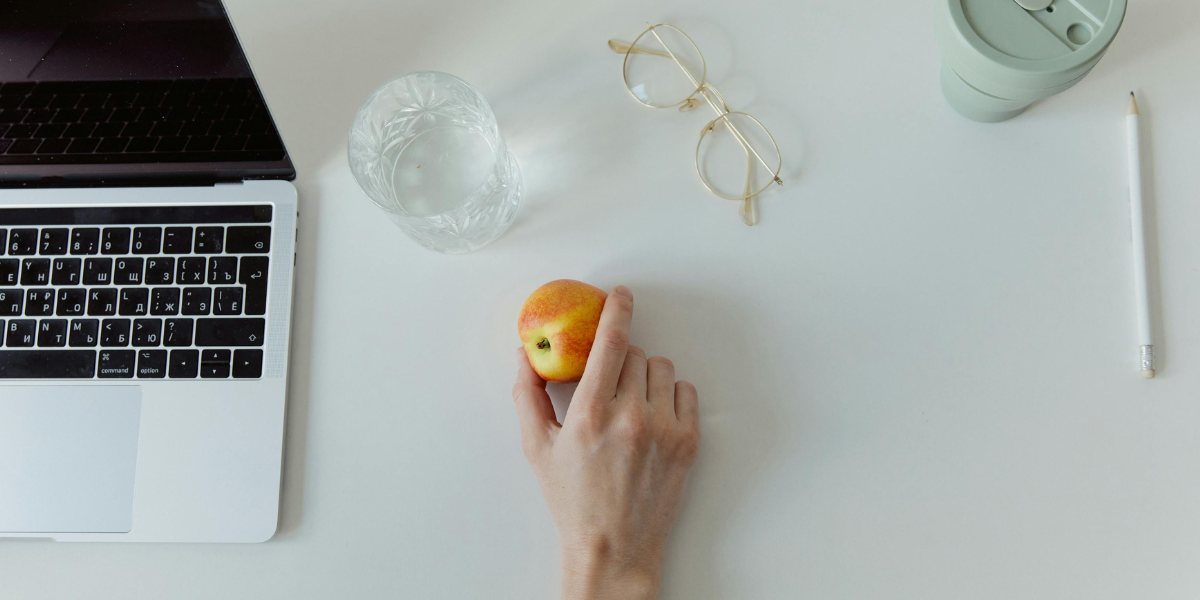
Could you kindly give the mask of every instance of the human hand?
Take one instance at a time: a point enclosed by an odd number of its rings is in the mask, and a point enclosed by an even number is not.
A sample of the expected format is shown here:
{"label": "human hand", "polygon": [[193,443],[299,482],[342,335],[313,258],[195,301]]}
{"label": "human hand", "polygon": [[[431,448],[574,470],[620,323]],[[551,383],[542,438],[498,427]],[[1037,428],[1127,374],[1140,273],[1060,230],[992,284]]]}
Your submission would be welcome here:
{"label": "human hand", "polygon": [[640,348],[627,344],[633,309],[632,293],[620,285],[607,298],[586,367],[563,424],[559,424],[545,386],[520,350],[518,377],[512,393],[520,416],[523,450],[533,468],[559,534],[562,557],[563,600],[655,598],[657,594],[665,543],[676,516],[688,472],[695,459],[699,445],[698,402],[695,386],[685,381],[676,382],[673,363],[664,357],[647,357]]}

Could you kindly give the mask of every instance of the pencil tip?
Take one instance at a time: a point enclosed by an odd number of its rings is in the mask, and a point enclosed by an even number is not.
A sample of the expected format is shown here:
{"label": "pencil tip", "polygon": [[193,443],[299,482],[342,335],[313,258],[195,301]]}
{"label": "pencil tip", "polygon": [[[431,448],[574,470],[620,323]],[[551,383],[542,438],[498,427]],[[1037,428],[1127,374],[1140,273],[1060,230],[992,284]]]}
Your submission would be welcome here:
{"label": "pencil tip", "polygon": [[1138,106],[1136,101],[1136,97],[1131,90],[1127,114],[1134,115],[1139,114]]}

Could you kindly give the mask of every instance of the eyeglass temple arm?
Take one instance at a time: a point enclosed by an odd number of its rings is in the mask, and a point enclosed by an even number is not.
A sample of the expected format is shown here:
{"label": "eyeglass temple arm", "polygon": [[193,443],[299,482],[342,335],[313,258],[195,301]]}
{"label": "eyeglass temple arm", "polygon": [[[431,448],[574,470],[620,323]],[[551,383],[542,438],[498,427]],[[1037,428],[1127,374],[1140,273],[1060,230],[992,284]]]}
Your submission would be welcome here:
{"label": "eyeglass temple arm", "polygon": [[[697,88],[697,92],[701,94],[710,106],[730,129],[738,139],[745,149],[748,149],[769,172],[774,173],[774,169],[768,164],[748,142],[743,135],[727,117],[727,111],[722,111],[709,95],[706,87],[713,87],[709,84],[699,83],[685,65],[673,54],[668,46],[651,25],[650,32],[660,43],[666,51],[667,56],[672,59],[688,78]],[[782,181],[776,173],[774,181],[782,186]]]}
{"label": "eyeglass temple arm", "polygon": [[648,54],[658,56],[665,58],[673,58],[669,54],[650,49],[639,47],[631,47],[630,43],[614,39],[610,39],[607,44],[615,53],[622,54]]}

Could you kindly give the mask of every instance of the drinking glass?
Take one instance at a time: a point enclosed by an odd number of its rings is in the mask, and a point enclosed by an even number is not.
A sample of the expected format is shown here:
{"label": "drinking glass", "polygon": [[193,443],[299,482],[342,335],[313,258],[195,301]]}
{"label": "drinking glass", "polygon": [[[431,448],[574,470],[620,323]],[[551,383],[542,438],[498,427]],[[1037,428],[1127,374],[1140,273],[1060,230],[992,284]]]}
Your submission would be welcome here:
{"label": "drinking glass", "polygon": [[405,232],[424,247],[451,255],[473,251],[493,241],[507,229],[518,212],[522,190],[521,171],[499,132],[494,114],[485,99],[465,81],[448,73],[427,71],[411,73],[382,85],[361,107],[350,130],[348,151],[351,170],[362,190]]}

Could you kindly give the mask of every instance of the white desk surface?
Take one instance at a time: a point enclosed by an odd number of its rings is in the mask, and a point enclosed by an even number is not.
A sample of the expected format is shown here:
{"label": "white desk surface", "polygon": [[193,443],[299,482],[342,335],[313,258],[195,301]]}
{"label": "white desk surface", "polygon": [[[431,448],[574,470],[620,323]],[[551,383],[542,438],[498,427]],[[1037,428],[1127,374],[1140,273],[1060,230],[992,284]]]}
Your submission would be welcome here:
{"label": "white desk surface", "polygon": [[[1200,596],[1200,173],[1200,4],[1184,0],[1131,1],[1125,25],[1105,58],[1081,84],[1004,124],[976,124],[951,111],[941,98],[931,2],[730,2],[682,0],[661,3],[449,0],[306,2],[229,0],[229,9],[298,169],[302,212],[282,522],[276,539],[263,545],[80,545],[33,542],[0,544],[0,597],[78,599],[552,598],[558,588],[556,534],[520,448],[511,399],[516,311],[527,294],[546,280],[570,276],[606,287],[626,283],[637,295],[634,342],[671,358],[701,394],[704,443],[668,553],[663,599],[855,598],[1195,598]],[[404,237],[358,190],[345,163],[345,132],[357,106],[381,82],[419,68],[460,74],[489,97],[526,177],[524,206],[512,230],[482,252],[454,257],[424,251]],[[731,106],[756,113],[776,133],[786,161],[786,186],[765,196],[758,228],[741,225],[734,204],[708,196],[694,176],[691,154],[705,116],[644,109],[622,89],[619,58],[604,46],[609,37],[633,38],[648,19],[675,22],[694,34]],[[1152,290],[1161,375],[1145,382],[1137,374],[1123,117],[1129,89],[1136,89],[1143,111]]]}

